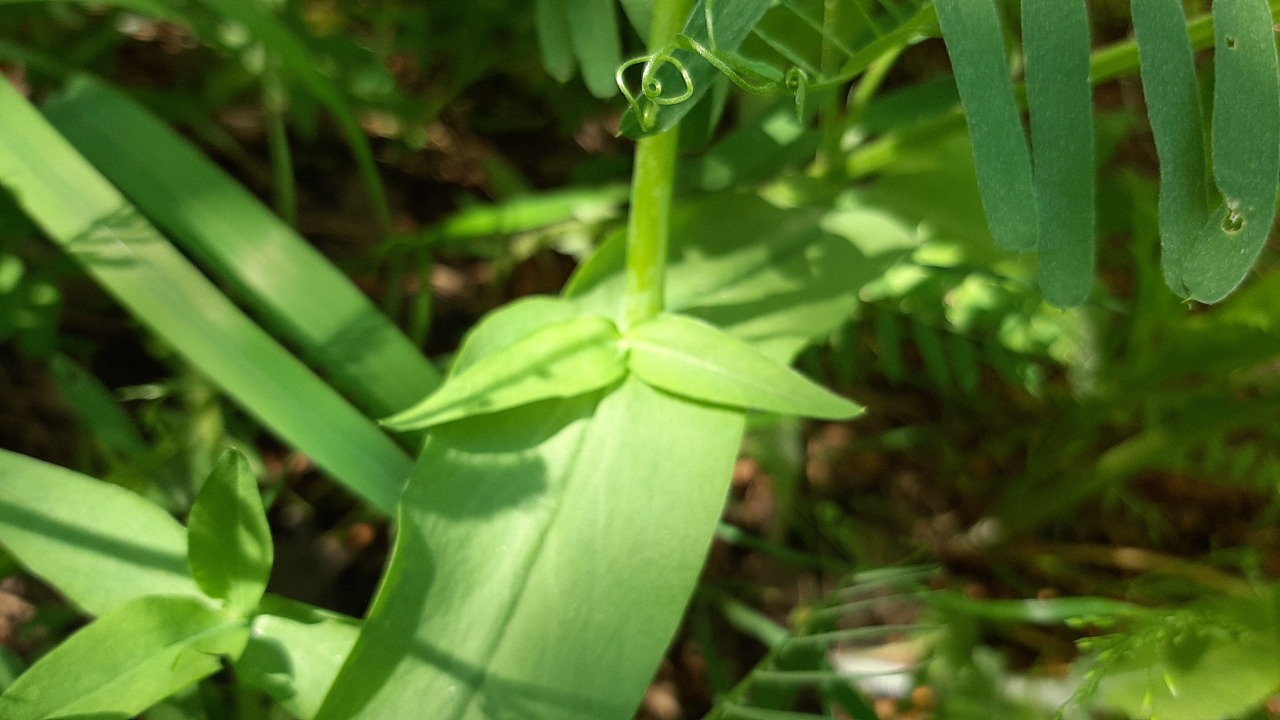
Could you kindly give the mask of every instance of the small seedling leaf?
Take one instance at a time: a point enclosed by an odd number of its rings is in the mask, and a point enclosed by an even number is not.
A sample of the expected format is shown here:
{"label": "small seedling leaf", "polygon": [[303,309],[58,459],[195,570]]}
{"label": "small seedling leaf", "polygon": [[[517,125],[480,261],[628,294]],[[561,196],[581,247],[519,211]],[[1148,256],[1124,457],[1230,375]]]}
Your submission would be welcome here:
{"label": "small seedling leaf", "polygon": [[189,597],[153,596],[140,598],[105,615],[70,637],[18,677],[0,696],[0,716],[8,720],[45,720],[49,718],[92,717],[96,720],[128,720],[177,691],[221,669],[221,657],[238,657],[248,640],[248,626],[245,620],[230,619],[223,613],[210,607],[205,600]]}
{"label": "small seedling leaf", "polygon": [[211,597],[227,601],[232,606],[250,612],[256,607],[265,590],[273,562],[273,548],[270,530],[255,477],[244,456],[234,449],[224,453],[203,485],[191,510],[188,525],[189,542],[188,559],[192,576],[203,591]]}
{"label": "small seedling leaf", "polygon": [[1212,135],[1214,176],[1224,203],[1210,216],[1184,260],[1183,277],[1191,298],[1208,303],[1217,302],[1234,290],[1247,275],[1265,244],[1276,215],[1276,198],[1280,176],[1280,80],[1271,10],[1267,0],[1235,0],[1213,3],[1215,27],[1215,96]]}
{"label": "small seedling leaf", "polygon": [[766,357],[750,346],[715,327],[690,317],[666,314],[641,324],[627,332],[625,342],[628,352],[628,366],[635,375],[652,386],[688,398],[723,406],[827,419],[847,419],[860,414],[863,408],[822,388],[793,370]]}
{"label": "small seedling leaf", "polygon": [[399,430],[425,428],[472,416],[488,414],[547,399],[572,397],[606,387],[620,380],[626,372],[617,349],[619,334],[612,322],[599,316],[586,316],[545,327],[466,368],[450,378],[438,391],[416,406],[384,421],[384,425]]}

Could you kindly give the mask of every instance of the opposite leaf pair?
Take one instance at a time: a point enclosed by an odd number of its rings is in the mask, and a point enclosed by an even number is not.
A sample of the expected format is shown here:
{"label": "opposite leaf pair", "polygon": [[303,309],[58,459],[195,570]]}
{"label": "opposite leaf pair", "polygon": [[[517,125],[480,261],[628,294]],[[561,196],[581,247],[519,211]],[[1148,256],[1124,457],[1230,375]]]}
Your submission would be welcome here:
{"label": "opposite leaf pair", "polygon": [[201,490],[190,514],[188,537],[189,572],[204,597],[188,594],[141,596],[106,613],[38,661],[0,695],[0,716],[10,720],[40,720],[51,717],[131,718],[179,690],[222,669],[222,658],[238,659],[249,642],[252,619],[264,594],[274,557],[270,531],[254,477],[241,453],[231,450],[222,457]]}
{"label": "opposite leaf pair", "polygon": [[789,368],[774,362],[747,344],[710,325],[685,315],[663,314],[622,333],[610,319],[597,315],[576,315],[568,302],[539,299],[538,303],[557,303],[568,318],[548,325],[458,371],[439,390],[417,405],[383,422],[396,430],[418,429],[522,406],[541,400],[574,397],[615,385],[630,374],[658,390],[713,405],[827,419],[848,419],[862,412],[859,406],[824,389]]}

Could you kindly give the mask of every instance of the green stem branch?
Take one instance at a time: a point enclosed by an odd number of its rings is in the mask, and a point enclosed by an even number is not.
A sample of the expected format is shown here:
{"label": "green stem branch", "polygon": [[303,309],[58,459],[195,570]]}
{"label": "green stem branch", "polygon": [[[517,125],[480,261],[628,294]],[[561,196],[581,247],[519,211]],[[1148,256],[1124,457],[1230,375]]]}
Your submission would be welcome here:
{"label": "green stem branch", "polygon": [[[633,177],[626,263],[625,325],[630,327],[658,315],[664,309],[665,277],[668,250],[670,217],[675,170],[678,154],[678,125],[670,130],[639,140],[637,144]],[[650,52],[657,52],[671,44],[684,25],[692,9],[692,0],[656,0],[649,43]]]}

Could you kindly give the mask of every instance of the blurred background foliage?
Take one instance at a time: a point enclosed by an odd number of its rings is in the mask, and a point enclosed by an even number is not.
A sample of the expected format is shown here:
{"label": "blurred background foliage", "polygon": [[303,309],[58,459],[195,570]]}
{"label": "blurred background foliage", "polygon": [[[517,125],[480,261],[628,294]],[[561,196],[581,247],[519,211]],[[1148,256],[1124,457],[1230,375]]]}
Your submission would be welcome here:
{"label": "blurred background foliage", "polygon": [[[1100,281],[1089,304],[1067,312],[1045,306],[1035,286],[1034,260],[996,249],[988,232],[943,44],[925,33],[879,54],[844,106],[836,146],[847,162],[832,175],[829,119],[787,97],[741,94],[720,80],[688,118],[679,192],[685,199],[735,191],[756,192],[780,206],[816,209],[826,234],[848,239],[859,252],[829,336],[800,353],[799,367],[871,408],[855,423],[808,424],[763,417],[754,419],[702,589],[641,713],[647,718],[782,718],[768,711],[832,709],[852,717],[1046,717],[1080,685],[1117,711],[1150,717],[1149,686],[1124,690],[1127,667],[1253,662],[1227,653],[1232,642],[1276,631],[1268,603],[1229,600],[1280,575],[1280,430],[1270,424],[1280,395],[1280,281],[1270,249],[1242,290],[1213,308],[1180,302],[1163,284],[1157,261],[1156,162],[1135,68],[1098,88]],[[630,0],[573,29],[569,54],[549,52],[545,13],[574,12],[573,0],[408,3],[317,0],[264,4],[295,44],[265,44],[221,1],[122,0],[116,3],[0,2],[0,70],[30,98],[43,103],[80,72],[106,79],[178,130],[288,221],[356,283],[443,369],[463,333],[489,310],[523,295],[558,291],[574,268],[623,225],[631,142],[617,135],[628,103],[610,85],[618,62],[641,52],[645,2]],[[143,331],[0,194],[0,447],[47,459],[131,488],[182,516],[217,455],[231,442],[249,450],[270,490],[279,561],[272,590],[358,616],[385,560],[388,528],[298,454],[268,434],[166,345]],[[77,625],[74,613],[0,557],[0,683]],[[916,692],[840,685],[840,667],[868,647],[903,649],[909,659],[889,666],[919,675]],[[1160,618],[1069,607],[1057,622],[999,616],[997,599],[1079,597],[1115,599],[1168,612]],[[1128,38],[1127,2],[1090,2],[1097,47]],[[1183,717],[1276,716],[1260,706],[1280,683],[1263,667],[1244,707]],[[348,108],[381,178],[368,175],[335,107]],[[153,717],[204,717],[200,702],[178,699]],[[798,694],[768,672],[824,672]],[[1192,671],[1183,701],[1234,690],[1198,681]],[[302,66],[330,80],[338,95],[318,94]],[[822,635],[881,627],[873,642]],[[818,637],[807,653],[780,650],[806,636]],[[778,65],[767,48],[747,46],[744,53]],[[888,3],[908,17],[921,3]],[[1186,4],[1190,16],[1208,10],[1208,1]],[[919,636],[935,660],[921,665]]]}

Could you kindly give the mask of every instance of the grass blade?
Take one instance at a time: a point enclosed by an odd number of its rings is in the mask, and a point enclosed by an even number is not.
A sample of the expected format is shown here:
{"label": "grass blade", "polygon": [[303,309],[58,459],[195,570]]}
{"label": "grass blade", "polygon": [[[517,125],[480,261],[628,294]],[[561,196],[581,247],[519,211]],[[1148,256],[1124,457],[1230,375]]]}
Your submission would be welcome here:
{"label": "grass blade", "polygon": [[1159,220],[1164,278],[1170,289],[1186,297],[1187,290],[1182,277],[1184,262],[1208,216],[1208,185],[1200,95],[1192,48],[1181,3],[1177,0],[1132,0],[1132,14],[1139,52],[1143,86],[1160,165]]}
{"label": "grass blade", "polygon": [[0,120],[7,131],[0,136],[0,179],[40,227],[128,309],[268,427],[307,454],[342,483],[386,513],[392,511],[411,466],[409,459],[392,441],[243,314],[203,276],[100,175],[6,82],[0,82]]}
{"label": "grass blade", "polygon": [[236,295],[254,309],[273,332],[298,344],[305,358],[329,376],[336,387],[368,413],[383,417],[418,401],[438,385],[438,375],[430,363],[348,279],[291,228],[241,186],[158,119],[123,94],[83,76],[75,80],[63,97],[44,108],[50,122],[169,236],[235,290]]}
{"label": "grass blade", "polygon": [[1215,95],[1212,137],[1215,179],[1224,204],[1210,217],[1186,258],[1182,277],[1192,298],[1206,303],[1218,302],[1238,286],[1253,265],[1265,244],[1275,218],[1280,165],[1280,82],[1271,9],[1265,0],[1220,0],[1213,5],[1215,25]]}
{"label": "grass blade", "polygon": [[1004,50],[1004,40],[993,0],[937,0],[935,5],[948,49],[969,128],[983,204],[993,237],[1001,247],[1011,250],[1035,249],[1038,231],[1031,158]]}
{"label": "grass blade", "polygon": [[1023,0],[1023,24],[1027,86],[1039,227],[1040,281],[1046,300],[1060,307],[1076,306],[1086,299],[1093,285],[1095,205],[1094,138],[1091,85],[1089,80],[1090,42],[1087,7],[1084,0]]}

